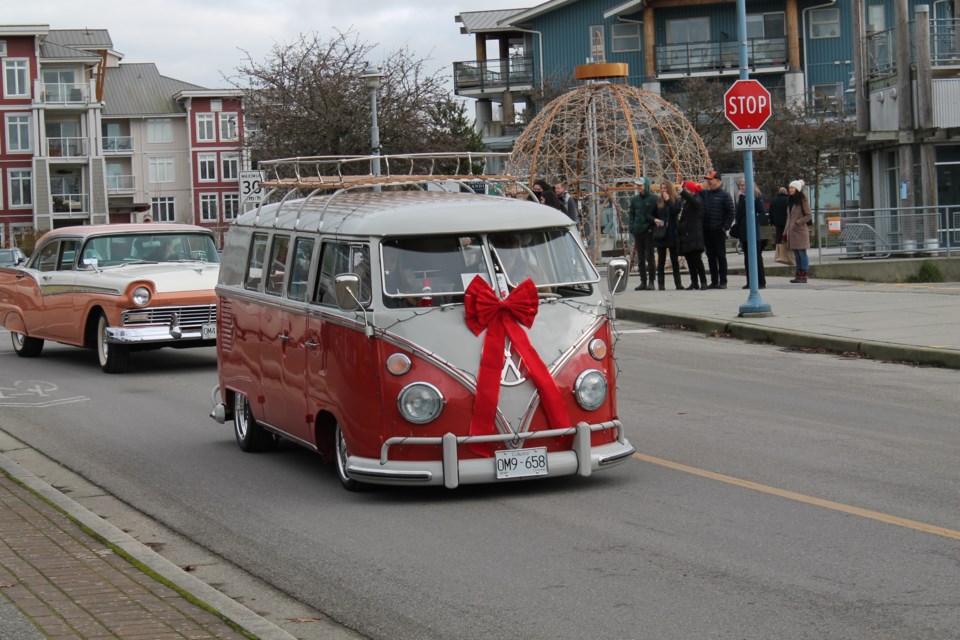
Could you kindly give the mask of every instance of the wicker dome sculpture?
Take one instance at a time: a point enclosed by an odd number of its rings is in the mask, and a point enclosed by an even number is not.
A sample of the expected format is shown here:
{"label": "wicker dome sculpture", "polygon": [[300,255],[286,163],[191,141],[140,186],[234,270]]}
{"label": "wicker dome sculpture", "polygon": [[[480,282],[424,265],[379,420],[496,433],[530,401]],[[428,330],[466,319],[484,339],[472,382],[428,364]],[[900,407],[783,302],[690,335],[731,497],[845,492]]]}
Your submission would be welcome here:
{"label": "wicker dome sculpture", "polygon": [[[656,94],[625,84],[605,82],[595,82],[578,87],[553,100],[535,117],[515,143],[508,169],[509,173],[532,183],[537,179],[566,181],[568,190],[579,199],[581,206],[581,229],[588,244],[599,255],[600,244],[594,230],[602,234],[623,233],[622,209],[629,200],[623,192],[629,189],[632,196],[633,180],[646,176],[654,184],[668,179],[678,183],[686,179],[700,180],[712,168],[708,152],[695,130],[676,107]],[[617,212],[617,230],[604,223],[604,210]]]}

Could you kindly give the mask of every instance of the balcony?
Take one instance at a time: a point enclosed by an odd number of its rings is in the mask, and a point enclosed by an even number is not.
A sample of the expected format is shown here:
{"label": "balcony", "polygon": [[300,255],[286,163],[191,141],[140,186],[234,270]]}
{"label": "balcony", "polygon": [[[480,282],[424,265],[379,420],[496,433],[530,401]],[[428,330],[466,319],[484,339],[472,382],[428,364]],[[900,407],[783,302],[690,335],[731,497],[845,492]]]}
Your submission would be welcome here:
{"label": "balcony", "polygon": [[529,89],[533,89],[533,58],[529,56],[517,56],[509,58],[481,61],[454,62],[454,89],[456,94],[476,96],[480,94]]}
{"label": "balcony", "polygon": [[[656,73],[658,78],[718,73],[726,73],[733,74],[739,72],[739,43],[734,41],[728,42],[702,42],[662,45],[656,47]],[[784,71],[787,66],[787,47],[785,38],[755,38],[749,40],[747,45],[748,65],[752,72],[775,71]]]}
{"label": "balcony", "polygon": [[132,153],[134,149],[133,136],[105,136],[102,138],[104,155],[115,154],[125,154]]}
{"label": "balcony", "polygon": [[87,139],[79,137],[60,137],[56,138],[47,138],[47,155],[50,157],[81,158],[87,156]]}
{"label": "balcony", "polygon": [[43,83],[41,95],[44,103],[48,105],[83,105],[87,103],[89,98],[89,88],[86,84],[66,83]]}
{"label": "balcony", "polygon": [[53,213],[68,214],[80,214],[88,212],[88,195],[80,193],[59,193],[51,195],[52,207]]}
{"label": "balcony", "polygon": [[107,189],[108,193],[113,194],[126,193],[135,191],[136,185],[135,176],[131,175],[109,175],[106,177],[107,185]]}
{"label": "balcony", "polygon": [[[941,70],[960,69],[960,41],[957,36],[960,31],[960,19],[951,18],[947,19],[933,19],[929,20],[930,40],[930,55],[932,68]],[[867,58],[866,73],[868,81],[879,80],[892,77],[897,75],[896,47],[897,43],[895,29],[890,29],[871,33],[866,38],[866,46]],[[915,45],[916,22],[909,22],[909,28],[911,67],[916,66]]]}

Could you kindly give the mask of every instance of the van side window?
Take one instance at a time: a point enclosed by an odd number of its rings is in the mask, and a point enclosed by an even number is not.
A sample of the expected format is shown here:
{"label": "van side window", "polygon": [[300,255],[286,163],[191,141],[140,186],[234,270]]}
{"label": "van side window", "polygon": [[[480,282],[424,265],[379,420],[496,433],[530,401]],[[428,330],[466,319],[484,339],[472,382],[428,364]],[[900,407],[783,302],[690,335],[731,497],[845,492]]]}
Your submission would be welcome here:
{"label": "van side window", "polygon": [[307,288],[310,272],[310,267],[315,241],[311,238],[298,238],[295,243],[294,252],[287,287],[287,297],[293,300],[306,301],[308,292]]}
{"label": "van side window", "polygon": [[369,247],[365,244],[341,242],[324,242],[322,246],[320,269],[317,287],[313,302],[328,305],[336,305],[336,296],[334,280],[336,275],[347,273],[354,273],[360,277],[360,302],[366,306],[370,301],[371,279]]}
{"label": "van side window", "polygon": [[263,266],[267,245],[267,234],[263,233],[257,233],[253,235],[244,284],[245,289],[259,290],[260,283],[263,276]]}
{"label": "van side window", "polygon": [[267,279],[264,286],[264,292],[278,296],[282,293],[290,240],[289,236],[276,235],[273,239]]}

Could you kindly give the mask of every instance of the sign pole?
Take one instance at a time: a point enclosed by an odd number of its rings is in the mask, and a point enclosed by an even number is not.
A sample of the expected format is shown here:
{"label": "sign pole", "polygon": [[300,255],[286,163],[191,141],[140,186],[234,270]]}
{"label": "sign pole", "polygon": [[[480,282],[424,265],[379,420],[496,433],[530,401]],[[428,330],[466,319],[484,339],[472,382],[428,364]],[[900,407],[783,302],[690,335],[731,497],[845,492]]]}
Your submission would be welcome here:
{"label": "sign pole", "polygon": [[[760,317],[773,315],[771,305],[763,301],[759,293],[758,284],[757,234],[755,209],[753,151],[747,149],[743,154],[743,162],[745,178],[745,191],[744,195],[746,211],[747,243],[744,254],[749,266],[748,275],[749,295],[747,301],[739,306],[739,316]],[[749,80],[748,65],[746,15],[745,0],[737,0],[740,80]]]}

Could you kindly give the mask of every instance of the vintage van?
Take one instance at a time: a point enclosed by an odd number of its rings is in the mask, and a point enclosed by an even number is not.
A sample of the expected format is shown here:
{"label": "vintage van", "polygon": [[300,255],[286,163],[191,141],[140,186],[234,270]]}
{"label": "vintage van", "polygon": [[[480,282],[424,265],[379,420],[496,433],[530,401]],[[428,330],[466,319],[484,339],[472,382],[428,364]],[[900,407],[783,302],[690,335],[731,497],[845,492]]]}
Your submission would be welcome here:
{"label": "vintage van", "polygon": [[[338,161],[317,158],[278,161],[263,184],[274,191],[259,208],[237,217],[226,236],[218,287],[218,386],[213,390],[213,418],[222,424],[232,418],[236,440],[243,451],[267,450],[281,437],[315,451],[334,463],[341,483],[351,491],[364,483],[456,486],[577,474],[585,477],[628,460],[634,452],[617,415],[612,293],[626,287],[627,261],[612,261],[605,284],[585,252],[575,227],[564,213],[537,203],[435,185],[475,184],[486,177],[501,185],[506,176],[447,175],[324,176],[322,170],[304,178],[303,164]],[[284,161],[295,165],[294,178],[283,178]]]}

